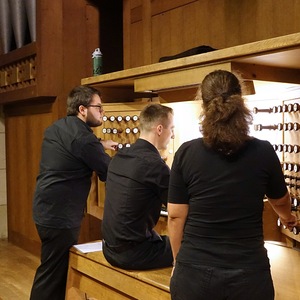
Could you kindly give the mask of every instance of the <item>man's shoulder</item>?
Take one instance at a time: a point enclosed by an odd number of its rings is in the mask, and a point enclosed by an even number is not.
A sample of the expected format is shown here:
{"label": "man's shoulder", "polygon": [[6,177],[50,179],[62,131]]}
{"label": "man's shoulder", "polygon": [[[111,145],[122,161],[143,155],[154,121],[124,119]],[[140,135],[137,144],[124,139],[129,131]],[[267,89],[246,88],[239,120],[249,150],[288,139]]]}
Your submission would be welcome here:
{"label": "man's shoulder", "polygon": [[113,157],[110,165],[118,168],[122,165],[123,166],[127,165],[131,168],[141,167],[145,168],[150,165],[157,165],[163,162],[158,152],[151,151],[151,149],[143,148],[139,148],[132,146],[134,147],[124,148],[118,151]]}
{"label": "man's shoulder", "polygon": [[56,128],[67,127],[69,122],[75,122],[71,120],[73,119],[66,120],[70,117],[65,117],[61,118],[53,122],[48,128],[49,129]]}

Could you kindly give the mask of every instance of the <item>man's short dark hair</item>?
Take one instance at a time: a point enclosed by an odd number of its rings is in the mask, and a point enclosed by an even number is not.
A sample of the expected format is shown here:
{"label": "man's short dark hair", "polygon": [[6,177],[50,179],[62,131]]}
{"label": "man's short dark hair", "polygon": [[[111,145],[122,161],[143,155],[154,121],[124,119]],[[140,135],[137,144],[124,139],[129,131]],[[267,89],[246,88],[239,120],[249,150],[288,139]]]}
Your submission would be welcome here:
{"label": "man's short dark hair", "polygon": [[96,89],[92,87],[86,86],[81,86],[78,86],[71,90],[68,97],[67,102],[67,114],[68,116],[77,115],[79,111],[79,107],[80,105],[87,106],[89,105],[92,99],[93,95],[99,95],[100,97],[100,92]]}

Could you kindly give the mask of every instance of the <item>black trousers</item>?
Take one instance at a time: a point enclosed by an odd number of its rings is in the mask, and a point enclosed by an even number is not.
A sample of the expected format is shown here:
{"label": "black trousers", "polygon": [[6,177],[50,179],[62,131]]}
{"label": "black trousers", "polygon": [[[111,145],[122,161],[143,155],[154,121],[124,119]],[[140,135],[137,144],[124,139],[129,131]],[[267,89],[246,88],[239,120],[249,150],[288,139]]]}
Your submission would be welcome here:
{"label": "black trousers", "polygon": [[36,272],[31,292],[30,300],[65,300],[65,295],[68,265],[69,255],[69,250],[71,246],[77,243],[79,235],[80,228],[70,229],[58,229],[45,227],[36,225],[38,233],[42,243],[41,256],[41,263]]}
{"label": "black trousers", "polygon": [[143,270],[159,268],[168,267],[172,265],[173,259],[169,238],[166,236],[161,236],[161,240],[146,240],[143,242],[123,251],[115,251],[104,243],[103,244],[103,253],[108,262],[112,265],[123,269],[132,270]]}
{"label": "black trousers", "polygon": [[171,300],[176,300],[274,300],[274,289],[270,271],[269,269],[262,270],[252,269],[228,269],[198,265],[185,264],[177,262],[170,283]]}

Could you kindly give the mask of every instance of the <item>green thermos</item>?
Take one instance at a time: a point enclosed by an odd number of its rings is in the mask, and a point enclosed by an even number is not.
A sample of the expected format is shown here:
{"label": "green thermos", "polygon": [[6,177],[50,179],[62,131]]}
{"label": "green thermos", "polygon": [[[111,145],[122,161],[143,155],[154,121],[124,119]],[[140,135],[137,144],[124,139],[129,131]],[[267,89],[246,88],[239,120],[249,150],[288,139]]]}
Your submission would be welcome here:
{"label": "green thermos", "polygon": [[100,48],[96,48],[94,52],[92,53],[93,65],[93,76],[101,75],[103,70],[102,59],[102,54],[100,50]]}

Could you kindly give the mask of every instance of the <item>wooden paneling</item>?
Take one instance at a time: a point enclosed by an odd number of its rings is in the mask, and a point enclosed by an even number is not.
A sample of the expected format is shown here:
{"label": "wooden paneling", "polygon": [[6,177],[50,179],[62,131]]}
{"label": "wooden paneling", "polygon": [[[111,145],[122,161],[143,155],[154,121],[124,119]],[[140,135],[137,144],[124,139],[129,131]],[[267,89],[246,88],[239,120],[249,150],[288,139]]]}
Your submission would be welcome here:
{"label": "wooden paneling", "polygon": [[142,41],[144,46],[143,55],[143,60],[145,64],[150,64],[152,63],[151,58],[152,49],[151,40],[151,4],[149,1],[145,1],[144,3],[143,1],[143,17],[142,15],[143,23],[143,41]]}
{"label": "wooden paneling", "polygon": [[[41,145],[44,129],[53,122],[52,111],[44,112],[44,106],[41,104],[42,114],[37,114],[38,105],[34,104],[34,114],[21,115],[13,114],[13,109],[10,108],[11,115],[6,114],[5,122],[6,134],[7,174],[7,195],[8,217],[8,232],[9,240],[15,243],[23,246],[34,253],[39,250],[36,246],[39,241],[32,218],[32,201],[35,188],[35,182],[39,167],[39,162],[41,151]],[[21,110],[21,105],[19,104],[16,110]],[[28,243],[25,242],[28,238]]]}
{"label": "wooden paneling", "polygon": [[[124,69],[140,66],[142,64],[144,64],[144,47],[150,47],[151,49],[151,41],[150,43],[145,45],[143,42],[144,41],[143,36],[143,29],[142,31],[144,25],[142,21],[132,24],[130,30],[130,40],[128,44],[130,44],[130,50],[129,54],[130,58],[130,64],[124,60]],[[124,51],[125,53],[125,48]]]}
{"label": "wooden paneling", "polygon": [[38,90],[37,95],[46,95],[57,96],[61,88],[61,84],[63,80],[63,49],[61,46],[63,42],[63,29],[62,0],[56,1],[50,1],[45,0],[41,1],[37,1],[37,13],[36,17],[37,31],[37,73],[38,79],[37,86]]}
{"label": "wooden paneling", "polygon": [[[237,63],[233,63],[232,68],[238,72],[242,77],[242,78],[246,78],[250,80],[261,80],[275,82],[291,83],[300,84],[300,70],[292,68],[277,67],[255,64]],[[286,59],[284,63],[287,63]]]}
{"label": "wooden paneling", "polygon": [[[43,97],[57,96],[59,90],[63,79],[63,72],[62,37],[62,1],[37,1],[37,11],[36,15],[37,29],[37,38],[36,42],[26,45],[22,48],[16,49],[6,54],[0,56],[0,62],[1,72],[7,73],[11,70],[16,78],[1,87],[0,91],[1,99],[0,103],[6,103]],[[23,77],[20,71],[21,68],[25,68],[26,72],[33,73],[28,76]],[[12,76],[6,76],[8,79]]]}
{"label": "wooden paneling", "polygon": [[[143,92],[149,90],[154,91],[158,91],[176,88],[185,88],[191,86],[198,86],[199,84],[204,78],[208,73],[213,71],[216,69],[216,65],[210,65],[200,68],[193,68],[176,71],[168,73],[164,73],[136,79],[134,83],[135,91],[139,92]],[[231,63],[221,63],[217,65],[217,68],[225,70],[231,71]]]}
{"label": "wooden paneling", "polygon": [[[234,0],[200,0],[196,1],[188,0],[179,0],[175,1],[169,0],[162,1],[158,0],[148,1],[143,2],[129,1],[135,5],[126,4],[124,8],[124,24],[126,24],[126,35],[124,31],[124,45],[131,45],[124,48],[124,68],[131,68],[148,64],[149,59],[152,63],[158,62],[160,57],[173,55],[194,47],[202,45],[209,45],[215,48],[220,49],[297,32],[300,32],[300,0],[285,1],[269,0],[264,1]],[[151,40],[142,38],[141,33],[145,34],[145,25],[150,22],[144,18],[151,18]],[[142,55],[136,56],[137,52],[142,54],[146,47],[151,49],[141,61]],[[134,31],[134,36],[130,35]]]}
{"label": "wooden paneling", "polygon": [[127,21],[131,19],[131,11],[130,7],[131,1],[129,0],[124,0],[123,3],[123,66],[126,70],[126,68],[130,68],[131,56],[130,58],[131,49],[130,45],[131,41],[131,22]]}
{"label": "wooden paneling", "polygon": [[84,76],[92,76],[92,53],[94,49],[100,46],[99,37],[99,13],[98,8],[87,4],[86,1],[80,0],[75,0],[71,1],[63,1],[62,10],[63,26],[62,39],[60,42],[60,46],[62,53],[62,66],[60,66],[61,70],[62,79],[60,82],[60,91],[58,94],[60,101],[58,101],[58,110],[59,114],[58,117],[63,117],[66,113],[66,101],[69,91],[75,86],[80,84],[80,79]]}
{"label": "wooden paneling", "polygon": [[152,11],[152,16],[181,7],[197,1],[198,0],[167,0],[163,1],[159,0],[153,0],[151,1]]}
{"label": "wooden paneling", "polygon": [[[136,3],[132,8],[131,6],[130,13],[130,23],[132,24],[141,21],[143,16],[143,8],[142,3]],[[144,1],[147,2],[149,1]]]}
{"label": "wooden paneling", "polygon": [[10,52],[5,55],[0,55],[0,74],[1,78],[0,85],[0,103],[6,103],[14,101],[17,99],[24,99],[29,98],[38,93],[37,88],[37,76],[36,71],[37,63],[37,59],[36,55],[37,51],[37,46],[35,42]]}
{"label": "wooden paneling", "polygon": [[148,0],[124,0],[124,2],[128,2],[129,3],[129,7],[131,11],[132,10],[143,5],[141,4],[145,1],[150,1]]}

